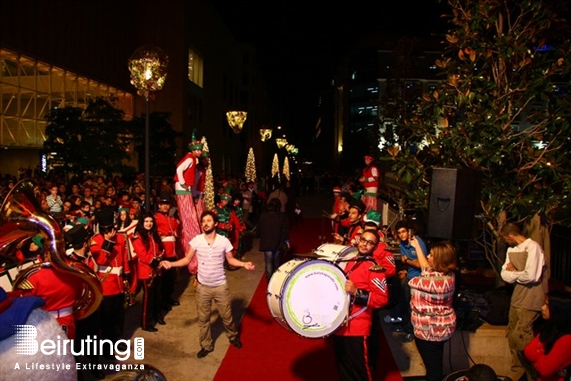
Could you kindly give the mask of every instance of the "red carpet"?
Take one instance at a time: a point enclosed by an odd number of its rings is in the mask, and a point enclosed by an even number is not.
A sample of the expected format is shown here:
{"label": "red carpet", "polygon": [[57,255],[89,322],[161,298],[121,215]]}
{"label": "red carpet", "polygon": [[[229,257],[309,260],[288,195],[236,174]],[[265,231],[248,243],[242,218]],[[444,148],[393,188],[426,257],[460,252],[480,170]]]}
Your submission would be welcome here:
{"label": "red carpet", "polygon": [[[214,379],[216,381],[244,381],[263,380],[286,381],[298,380],[317,381],[321,380],[334,381],[338,380],[337,371],[332,346],[328,338],[308,339],[288,330],[275,321],[268,307],[266,298],[267,282],[263,277],[250,303],[240,326],[242,340],[244,347],[240,349],[230,346]],[[304,219],[291,231],[290,240],[296,253],[307,253],[321,245],[322,225],[321,219]],[[403,381],[384,337],[382,336],[377,380]]]}

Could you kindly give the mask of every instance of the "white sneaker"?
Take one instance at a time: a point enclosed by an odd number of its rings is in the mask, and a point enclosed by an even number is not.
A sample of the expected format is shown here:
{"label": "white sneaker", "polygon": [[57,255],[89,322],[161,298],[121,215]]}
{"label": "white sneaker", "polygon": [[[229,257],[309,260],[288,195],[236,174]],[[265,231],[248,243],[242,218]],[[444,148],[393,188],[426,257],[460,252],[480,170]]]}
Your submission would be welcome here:
{"label": "white sneaker", "polygon": [[385,323],[390,323],[388,324],[395,323],[401,323],[403,318],[399,317],[394,318],[389,315],[388,315],[386,317],[385,315],[384,319],[383,319]]}

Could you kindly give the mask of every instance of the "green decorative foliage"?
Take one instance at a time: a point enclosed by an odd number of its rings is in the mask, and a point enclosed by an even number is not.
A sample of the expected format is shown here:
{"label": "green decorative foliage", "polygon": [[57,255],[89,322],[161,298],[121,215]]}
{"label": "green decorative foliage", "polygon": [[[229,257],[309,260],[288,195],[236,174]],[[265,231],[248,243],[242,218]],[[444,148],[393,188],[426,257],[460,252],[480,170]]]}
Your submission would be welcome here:
{"label": "green decorative foliage", "polygon": [[435,64],[443,73],[441,85],[430,93],[423,94],[413,114],[403,121],[405,133],[398,138],[399,150],[392,147],[383,151],[384,159],[411,189],[421,188],[407,195],[411,204],[426,208],[430,167],[469,168],[480,173],[482,180],[481,206],[483,227],[494,237],[504,218],[523,223],[539,213],[548,224],[571,224],[569,196],[571,192],[571,113],[570,96],[571,50],[569,24],[558,15],[568,6],[567,1],[448,0],[451,7],[450,28],[445,37],[444,54]]}

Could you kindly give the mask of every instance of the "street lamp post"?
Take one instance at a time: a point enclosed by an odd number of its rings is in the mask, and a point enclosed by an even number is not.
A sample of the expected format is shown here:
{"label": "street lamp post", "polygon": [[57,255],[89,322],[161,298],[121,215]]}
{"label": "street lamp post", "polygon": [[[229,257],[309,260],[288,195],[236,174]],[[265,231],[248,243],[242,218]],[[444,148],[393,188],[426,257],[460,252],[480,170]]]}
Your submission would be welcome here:
{"label": "street lamp post", "polygon": [[146,109],[145,132],[145,144],[144,149],[145,153],[145,210],[151,212],[150,171],[150,150],[149,146],[150,136],[150,114],[149,98],[151,93],[162,89],[167,76],[168,56],[160,48],[150,45],[145,45],[138,48],[131,56],[128,61],[128,67],[131,74],[131,83],[137,89],[137,93],[145,98]]}
{"label": "street lamp post", "polygon": [[243,125],[246,120],[247,116],[247,112],[243,111],[228,111],[226,114],[228,123],[232,129],[234,133],[238,134],[241,132]]}

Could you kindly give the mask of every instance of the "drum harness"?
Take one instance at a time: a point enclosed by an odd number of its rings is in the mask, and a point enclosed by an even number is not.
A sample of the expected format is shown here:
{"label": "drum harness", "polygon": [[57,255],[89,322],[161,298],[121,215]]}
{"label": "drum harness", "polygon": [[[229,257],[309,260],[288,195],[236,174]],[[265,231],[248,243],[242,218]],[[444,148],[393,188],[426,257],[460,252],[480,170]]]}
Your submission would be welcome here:
{"label": "drum harness", "polygon": [[[349,275],[354,271],[365,261],[370,260],[376,265],[376,261],[374,260],[372,256],[358,256],[358,257],[346,260],[340,259],[337,261],[353,262],[357,262],[346,274],[347,279],[349,279]],[[354,303],[355,299],[356,299],[354,295],[350,295],[350,304],[347,313],[346,326],[348,326],[349,322],[364,312],[368,308],[368,304],[364,306],[353,314],[349,315]],[[368,301],[368,294],[367,299]]]}

